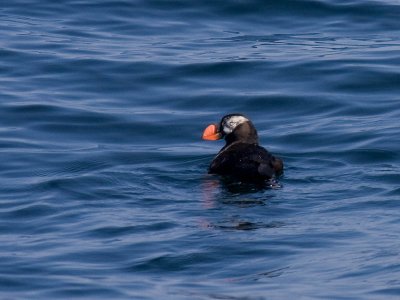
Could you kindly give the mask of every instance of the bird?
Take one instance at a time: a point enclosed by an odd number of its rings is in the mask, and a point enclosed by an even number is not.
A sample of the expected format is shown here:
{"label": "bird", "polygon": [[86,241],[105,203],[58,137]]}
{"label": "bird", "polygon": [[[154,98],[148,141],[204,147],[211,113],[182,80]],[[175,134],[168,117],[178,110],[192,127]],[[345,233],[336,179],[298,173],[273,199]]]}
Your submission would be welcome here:
{"label": "bird", "polygon": [[233,113],[223,116],[219,124],[211,124],[207,126],[203,132],[202,139],[212,141],[225,139],[226,144],[218,153],[209,166],[208,173],[212,174],[216,174],[235,179],[244,182],[264,182],[282,174],[283,172],[283,160],[274,156],[263,147],[259,145],[257,130],[250,119],[243,114],[237,113]]}

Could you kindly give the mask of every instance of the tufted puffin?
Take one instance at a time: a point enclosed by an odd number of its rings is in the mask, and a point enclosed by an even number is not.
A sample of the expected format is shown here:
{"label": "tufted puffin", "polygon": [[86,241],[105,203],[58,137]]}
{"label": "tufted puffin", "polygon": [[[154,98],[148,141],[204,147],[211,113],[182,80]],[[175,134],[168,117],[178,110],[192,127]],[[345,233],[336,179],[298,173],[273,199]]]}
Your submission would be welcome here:
{"label": "tufted puffin", "polygon": [[247,182],[261,182],[270,179],[283,172],[283,161],[269,153],[267,150],[259,145],[257,132],[252,122],[245,115],[236,113],[224,116],[221,120],[219,124],[211,124],[204,130],[202,138],[205,140],[218,140],[224,138],[226,142],[225,146],[221,149],[209,166],[209,173],[223,175]]}

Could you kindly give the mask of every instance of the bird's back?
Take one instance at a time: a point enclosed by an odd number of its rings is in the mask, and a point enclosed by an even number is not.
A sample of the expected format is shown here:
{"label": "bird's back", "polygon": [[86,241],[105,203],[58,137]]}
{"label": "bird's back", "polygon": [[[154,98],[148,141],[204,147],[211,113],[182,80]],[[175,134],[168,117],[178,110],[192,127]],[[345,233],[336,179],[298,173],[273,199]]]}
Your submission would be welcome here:
{"label": "bird's back", "polygon": [[276,174],[282,173],[283,167],[283,162],[278,158],[276,158],[272,155],[264,148],[256,144],[241,143],[239,142],[228,146],[222,149],[212,162],[209,169],[209,173],[231,176],[245,181],[264,180],[272,178]]}

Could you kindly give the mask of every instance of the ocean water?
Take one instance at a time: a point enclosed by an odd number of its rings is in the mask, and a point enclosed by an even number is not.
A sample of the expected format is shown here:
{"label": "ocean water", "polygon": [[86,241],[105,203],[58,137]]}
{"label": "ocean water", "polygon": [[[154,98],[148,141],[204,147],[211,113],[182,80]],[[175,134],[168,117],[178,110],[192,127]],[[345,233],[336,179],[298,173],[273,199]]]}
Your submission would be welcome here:
{"label": "ocean water", "polygon": [[[87,1],[15,0],[0,3],[0,299],[258,299],[400,299],[400,2],[396,0],[185,1],[181,0],[113,1]],[[202,141],[200,137],[205,126],[232,112],[246,113],[257,127],[262,145],[285,161],[285,171],[276,187],[263,189],[239,184],[228,184],[218,177],[207,174],[207,166],[224,143]]]}

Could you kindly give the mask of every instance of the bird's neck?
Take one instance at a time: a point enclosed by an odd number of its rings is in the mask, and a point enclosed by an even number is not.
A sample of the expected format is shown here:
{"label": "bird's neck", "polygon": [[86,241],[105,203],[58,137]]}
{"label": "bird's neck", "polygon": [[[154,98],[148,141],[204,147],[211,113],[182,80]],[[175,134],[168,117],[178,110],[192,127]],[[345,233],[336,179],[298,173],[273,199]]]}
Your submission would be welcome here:
{"label": "bird's neck", "polygon": [[245,122],[247,123],[240,124],[232,133],[228,134],[225,138],[226,142],[226,146],[230,145],[230,144],[238,142],[252,144],[258,144],[258,136],[257,132],[255,128],[250,122]]}

